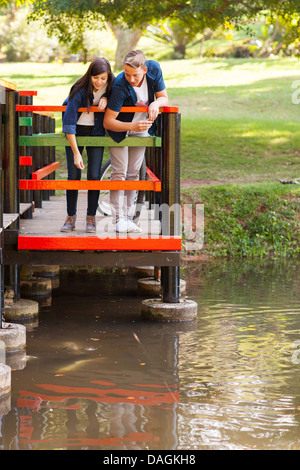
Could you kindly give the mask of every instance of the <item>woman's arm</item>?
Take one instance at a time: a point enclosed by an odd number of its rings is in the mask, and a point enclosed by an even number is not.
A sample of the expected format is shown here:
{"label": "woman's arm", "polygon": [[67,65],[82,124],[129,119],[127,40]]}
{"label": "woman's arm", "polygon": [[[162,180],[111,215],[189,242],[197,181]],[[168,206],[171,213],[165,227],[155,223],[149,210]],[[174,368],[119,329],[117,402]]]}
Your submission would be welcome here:
{"label": "woman's arm", "polygon": [[66,109],[63,115],[63,127],[62,131],[66,134],[76,134],[76,124],[79,116],[78,108],[83,107],[83,103],[85,102],[84,96],[85,90],[81,89],[70,99],[68,99]]}
{"label": "woman's arm", "polygon": [[81,170],[85,168],[84,167],[82,156],[80,153],[77,145],[76,136],[75,134],[66,134],[66,136],[70,144],[71,148],[73,152],[74,158],[74,162],[75,166]]}

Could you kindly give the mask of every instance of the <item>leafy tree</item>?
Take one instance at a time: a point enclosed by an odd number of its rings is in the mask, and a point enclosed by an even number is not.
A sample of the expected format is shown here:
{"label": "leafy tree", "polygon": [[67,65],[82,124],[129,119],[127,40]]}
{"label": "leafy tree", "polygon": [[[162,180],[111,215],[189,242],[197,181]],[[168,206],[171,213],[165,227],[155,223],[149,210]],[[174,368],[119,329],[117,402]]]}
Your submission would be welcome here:
{"label": "leafy tree", "polygon": [[263,57],[272,54],[282,53],[284,55],[300,55],[299,21],[298,15],[294,15],[291,17],[278,15],[280,16],[265,19],[266,23],[263,29],[263,38],[264,42],[259,55]]}
{"label": "leafy tree", "polygon": [[267,10],[278,16],[290,16],[300,13],[300,0],[161,0],[157,2],[150,0],[79,0],[75,2],[68,0],[34,0],[34,13],[49,23],[58,24],[59,15],[66,15],[70,18],[86,20],[93,16],[99,21],[108,21],[114,24],[122,24],[132,28],[144,28],[149,24],[159,22],[167,18],[184,20],[188,23],[192,18],[198,21],[200,31],[204,26],[213,28],[218,24],[223,23],[226,19],[237,24],[243,24],[247,19],[255,17],[259,13]]}
{"label": "leafy tree", "polygon": [[[75,49],[82,40],[83,31],[87,29],[106,27],[107,23],[124,30],[126,27],[133,30],[145,30],[148,25],[157,24],[167,21],[175,23],[192,25],[196,24],[199,32],[207,28],[213,29],[229,21],[238,28],[247,27],[248,22],[259,14],[266,14],[271,17],[297,18],[297,27],[299,27],[300,4],[299,0],[161,0],[157,2],[150,0],[79,0],[75,2],[71,0],[34,0],[33,5],[32,19],[42,19],[49,29],[50,33],[56,34],[60,40],[65,41]],[[7,3],[8,0],[0,0],[0,6],[2,1]]]}
{"label": "leafy tree", "polygon": [[[150,25],[147,29],[147,35],[152,36],[157,40],[166,44],[171,44],[173,49],[172,59],[180,59],[185,57],[186,51],[186,47],[193,42],[194,43],[195,39],[198,37],[200,32],[198,22],[191,22],[187,23],[180,19],[176,19],[172,20],[169,20],[160,24],[154,25]],[[201,38],[199,40],[195,42],[200,42]]]}
{"label": "leafy tree", "polygon": [[[81,47],[83,40],[83,33],[88,29],[98,29],[105,28],[108,23],[124,31],[127,27],[133,31],[139,30],[144,31],[148,25],[152,25],[168,21],[184,24],[197,24],[199,33],[207,28],[214,30],[219,26],[229,22],[238,28],[248,28],[249,20],[254,20],[259,13],[270,17],[273,22],[278,18],[290,19],[294,21],[294,31],[300,28],[300,0],[160,0],[156,2],[152,0],[76,0],[32,0],[33,12],[30,19],[40,19],[47,26],[50,35],[54,34],[62,41],[66,43],[75,51]],[[11,0],[0,0],[0,6],[11,4]],[[23,4],[27,0],[17,0]]]}
{"label": "leafy tree", "polygon": [[42,60],[48,60],[57,54],[59,44],[57,39],[54,37],[50,38],[47,34],[45,27],[38,21],[33,22],[30,26],[27,23],[27,15],[28,11],[25,7],[10,11],[8,15],[2,15],[0,18],[0,43],[6,54],[7,61],[26,61],[31,60],[35,61]]}

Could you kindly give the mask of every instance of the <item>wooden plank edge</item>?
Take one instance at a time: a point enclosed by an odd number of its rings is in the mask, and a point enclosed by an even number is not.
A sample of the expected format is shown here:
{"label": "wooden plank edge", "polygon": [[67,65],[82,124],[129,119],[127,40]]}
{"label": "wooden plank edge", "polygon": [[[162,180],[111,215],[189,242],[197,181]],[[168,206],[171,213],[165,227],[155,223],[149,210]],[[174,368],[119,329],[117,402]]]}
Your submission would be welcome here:
{"label": "wooden plank edge", "polygon": [[19,235],[18,240],[18,250],[23,250],[78,251],[84,250],[87,251],[110,251],[114,250],[129,251],[181,251],[181,237],[154,236],[150,237],[142,237],[139,233],[125,236],[100,238],[96,236],[84,236],[80,237],[74,236],[59,236],[55,237],[43,236],[35,236]]}
{"label": "wooden plank edge", "polygon": [[32,164],[32,156],[20,156],[19,159],[19,165],[22,166],[31,166]]}
{"label": "wooden plank edge", "polygon": [[112,181],[110,180],[106,181],[90,180],[35,180],[19,179],[19,189],[22,190],[90,190],[118,190],[122,189],[127,190],[140,190],[160,192],[161,190],[161,183],[153,181]]}
{"label": "wooden plank edge", "polygon": [[57,170],[60,166],[60,162],[54,162],[32,173],[32,180],[36,180],[34,181],[40,180],[50,174]]}
{"label": "wooden plank edge", "polygon": [[[66,106],[54,105],[22,105],[16,104],[16,111],[28,111],[35,112],[45,111],[56,112],[63,112],[66,110]],[[144,107],[134,106],[131,107],[122,107],[120,111],[122,113],[148,112],[148,107]],[[160,113],[179,113],[179,108],[174,106],[169,106],[160,108]],[[104,112],[102,109],[101,111],[95,106],[90,106],[90,112]],[[78,109],[79,112],[87,112],[87,108],[83,107]]]}

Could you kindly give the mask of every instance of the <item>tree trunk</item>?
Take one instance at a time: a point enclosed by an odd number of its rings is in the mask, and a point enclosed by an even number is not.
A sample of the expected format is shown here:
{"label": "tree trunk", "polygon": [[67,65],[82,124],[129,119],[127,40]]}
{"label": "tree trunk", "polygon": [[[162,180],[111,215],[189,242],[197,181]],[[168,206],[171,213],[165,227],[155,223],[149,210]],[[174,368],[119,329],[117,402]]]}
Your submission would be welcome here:
{"label": "tree trunk", "polygon": [[175,44],[174,47],[174,53],[172,54],[172,58],[175,59],[183,59],[185,58],[186,50],[186,44],[184,43],[180,43],[182,44]]}
{"label": "tree trunk", "polygon": [[269,49],[271,46],[278,32],[279,28],[279,23],[278,18],[276,18],[275,27],[274,25],[274,30],[270,38],[265,42],[264,46],[259,55],[259,57],[268,57],[270,54]]}
{"label": "tree trunk", "polygon": [[115,58],[115,66],[114,68],[116,72],[122,69],[123,60],[126,54],[132,50],[136,49],[137,45],[142,34],[142,30],[123,29],[119,27],[109,24],[111,29],[118,42],[117,47]]}

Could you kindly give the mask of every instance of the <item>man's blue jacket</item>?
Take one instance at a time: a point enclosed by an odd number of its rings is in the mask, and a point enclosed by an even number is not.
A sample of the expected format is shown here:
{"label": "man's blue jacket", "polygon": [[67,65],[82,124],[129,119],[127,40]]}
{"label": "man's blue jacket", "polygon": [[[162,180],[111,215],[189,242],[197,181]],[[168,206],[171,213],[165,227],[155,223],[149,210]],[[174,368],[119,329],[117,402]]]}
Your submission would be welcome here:
{"label": "man's blue jacket", "polygon": [[[113,111],[119,112],[122,107],[129,106],[135,106],[137,100],[137,96],[135,91],[131,84],[125,79],[125,72],[121,72],[116,78],[114,82],[111,95],[108,101],[107,107]],[[155,100],[155,93],[165,90],[165,85],[160,65],[155,61],[147,59],[146,64],[147,69],[146,76],[148,88],[149,104]],[[112,139],[118,143],[122,141],[126,136],[126,132],[118,132],[107,130]],[[124,122],[131,122],[135,113],[126,113],[122,112],[117,116],[117,120]],[[148,131],[150,135],[154,135],[156,129],[156,125],[155,121]]]}

